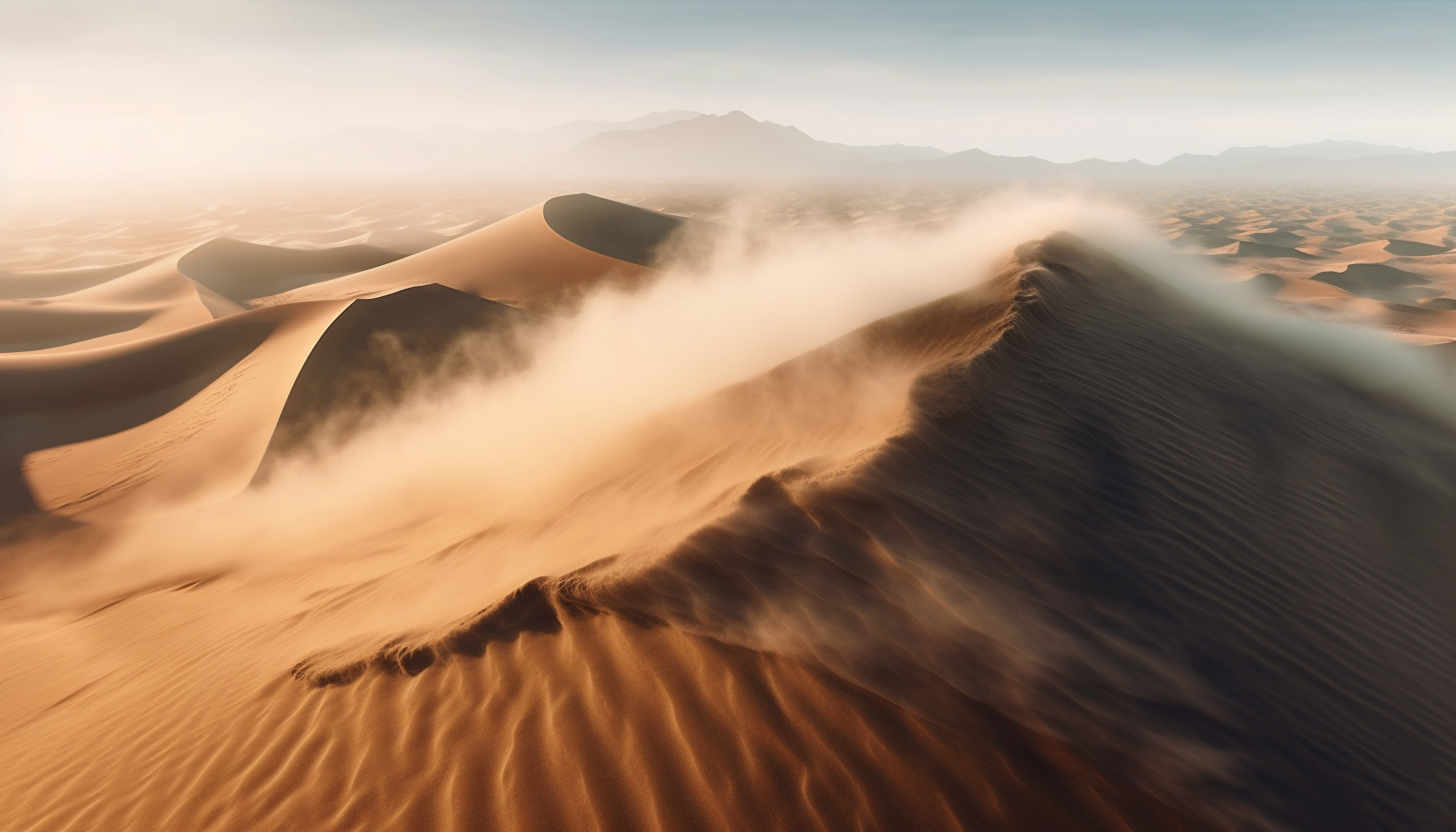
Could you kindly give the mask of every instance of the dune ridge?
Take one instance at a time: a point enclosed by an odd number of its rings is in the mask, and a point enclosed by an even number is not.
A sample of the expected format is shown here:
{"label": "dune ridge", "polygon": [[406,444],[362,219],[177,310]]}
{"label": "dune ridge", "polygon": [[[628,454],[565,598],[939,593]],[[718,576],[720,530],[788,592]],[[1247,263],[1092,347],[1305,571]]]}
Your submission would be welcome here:
{"label": "dune ridge", "polygon": [[[392,643],[372,659],[341,666],[302,663],[294,675],[317,686],[349,683],[370,670],[414,677],[442,661],[482,655],[528,634],[558,634],[574,620],[601,614],[813,660],[946,729],[964,731],[956,697],[994,705],[1079,750],[1103,771],[1128,770],[1174,805],[1190,806],[1232,827],[1333,829],[1438,828],[1452,815],[1451,659],[1456,643],[1443,626],[1453,591],[1440,553],[1450,532],[1436,514],[1416,513],[1414,489],[1450,502],[1456,487],[1443,471],[1456,449],[1450,430],[1284,358],[1223,344],[1231,334],[1169,304],[1103,256],[1065,238],[1028,250],[1015,271],[1016,312],[982,306],[950,349],[932,352],[915,387],[912,424],[848,466],[792,467],[755,480],[728,515],[694,532],[649,566],[603,562],[561,577],[530,582],[432,643]],[[1322,489],[1296,488],[1264,473],[1268,460],[1306,458],[1320,458]],[[1401,424],[1357,433],[1403,438],[1347,461],[1352,419]],[[1127,384],[1177,385],[1164,405]],[[1246,426],[1255,422],[1293,447],[1277,448]],[[1259,385],[1230,400],[1224,378]],[[1344,406],[1313,418],[1304,408],[1314,401]],[[1442,477],[1441,491],[1428,491],[1409,477]],[[1203,373],[1169,373],[1190,361],[1209,362]],[[1397,544],[1387,513],[1403,505]],[[1306,622],[1297,639],[1284,632],[1290,617]],[[1329,501],[1341,504],[1339,527],[1327,522]],[[924,309],[901,332],[923,333]],[[1370,505],[1372,476],[1387,495]],[[1370,552],[1400,557],[1376,566]]]}
{"label": "dune ridge", "polygon": [[[399,261],[259,300],[267,305],[322,299],[349,299],[369,296],[428,281],[514,306],[542,309],[575,300],[581,292],[606,285],[633,286],[650,274],[651,248],[678,228],[680,220],[622,205],[604,210],[591,202],[598,197],[580,194],[554,198],[485,227]],[[621,245],[620,249],[597,251],[582,244]],[[593,234],[590,227],[608,222],[607,231]],[[588,225],[575,234],[574,227]],[[645,221],[648,227],[636,230]]]}
{"label": "dune ridge", "polygon": [[[1444,829],[1456,822],[1455,609],[1447,542],[1456,530],[1456,413],[1410,354],[1372,337],[1347,344],[1329,325],[1246,314],[1180,275],[1182,262],[1108,214],[1063,204],[1016,218],[995,209],[947,234],[840,236],[783,249],[719,247],[715,263],[664,274],[541,233],[554,229],[542,207],[432,250],[297,290],[178,334],[95,352],[144,365],[164,347],[186,357],[135,419],[152,426],[234,372],[291,326],[290,358],[256,371],[268,394],[249,394],[252,463],[228,467],[251,477],[268,443],[280,466],[238,496],[209,508],[57,532],[8,546],[0,689],[10,707],[0,739],[0,825],[16,829],[487,828]],[[80,395],[55,367],[92,372],[84,354],[33,355],[37,401]],[[538,256],[579,268],[523,294],[498,265]],[[407,353],[468,382],[459,390],[416,387],[416,366],[376,346],[420,338]],[[391,415],[321,431],[344,444],[299,457],[335,412]],[[83,544],[97,548],[90,561],[46,565],[43,555]],[[218,337],[217,356],[181,345]]]}
{"label": "dune ridge", "polygon": [[[504,370],[509,361],[479,361],[455,347],[464,333],[516,329],[527,314],[485,297],[520,280],[518,265],[554,269],[559,285],[533,285],[535,301],[545,306],[571,302],[582,288],[624,270],[643,280],[656,247],[682,224],[674,218],[580,195],[552,200],[554,225],[546,223],[543,205],[487,230],[486,243],[463,240],[411,257],[365,245],[316,250],[288,249],[221,238],[142,266],[87,271],[86,281],[107,278],[87,288],[52,298],[10,301],[14,309],[0,307],[0,322],[17,321],[4,332],[15,355],[0,358],[0,379],[6,382],[7,439],[0,448],[0,517],[11,518],[39,508],[66,516],[137,511],[141,506],[213,499],[236,491],[288,450],[297,450],[327,433],[335,443],[369,418],[427,387],[428,378],[460,380],[465,364],[486,375]],[[627,240],[614,251],[627,259],[601,254],[559,235],[558,228],[588,244]],[[307,292],[326,299],[276,301],[279,291]],[[373,270],[402,261],[403,271],[380,279]],[[52,276],[55,291],[69,288],[72,275]],[[75,353],[67,360],[40,359],[46,353]],[[357,291],[360,280],[380,282],[369,291]],[[605,232],[582,231],[581,226],[604,223]],[[354,280],[355,289],[340,288],[339,280]],[[436,280],[452,281],[467,291],[449,288]]]}

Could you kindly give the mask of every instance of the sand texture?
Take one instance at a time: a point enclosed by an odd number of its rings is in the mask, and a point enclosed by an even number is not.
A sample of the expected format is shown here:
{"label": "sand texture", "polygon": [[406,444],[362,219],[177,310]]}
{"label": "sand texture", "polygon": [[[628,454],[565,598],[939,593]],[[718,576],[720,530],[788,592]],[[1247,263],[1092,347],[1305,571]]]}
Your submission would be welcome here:
{"label": "sand texture", "polygon": [[[384,196],[345,212],[323,193],[295,237],[269,237],[296,215],[219,207],[126,234],[74,220],[5,248],[0,284],[0,828],[6,830],[1049,830],[1442,830],[1456,828],[1456,411],[1440,373],[1456,335],[1456,202],[1429,195],[1291,200],[1285,192],[1125,193],[1157,233],[1096,236],[1100,214],[1065,232],[1052,220],[955,219],[978,191],[776,193],[745,204],[707,190],[636,192],[637,207],[586,195],[539,198],[484,226],[459,216],[477,203],[435,193],[411,228],[389,226]],[[1237,284],[1224,307],[1184,282],[1183,264]],[[60,249],[111,237],[128,243],[92,260]],[[786,242],[761,230],[814,226]]]}

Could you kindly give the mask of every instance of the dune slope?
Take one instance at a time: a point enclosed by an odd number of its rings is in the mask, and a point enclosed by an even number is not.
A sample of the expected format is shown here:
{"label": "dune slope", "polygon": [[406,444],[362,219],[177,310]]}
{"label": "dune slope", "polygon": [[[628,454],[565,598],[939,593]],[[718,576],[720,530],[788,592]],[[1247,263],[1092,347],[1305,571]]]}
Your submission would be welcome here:
{"label": "dune slope", "polygon": [[1261,342],[1073,237],[1028,245],[992,284],[892,317],[645,426],[607,459],[524,509],[490,516],[474,533],[443,543],[412,527],[361,552],[320,551],[271,573],[219,573],[147,587],[95,609],[55,607],[12,625],[0,662],[30,671],[25,685],[6,677],[7,726],[0,736],[0,824],[9,829],[548,829],[1446,829],[1456,823],[1456,621],[1449,543],[1456,530],[1456,432],[1447,424]]}
{"label": "dune slope", "polygon": [[574,300],[580,293],[605,284],[628,287],[640,284],[653,273],[649,267],[657,247],[682,225],[681,219],[584,194],[576,194],[552,199],[486,227],[399,261],[333,280],[324,281],[264,300],[271,304],[308,300],[364,297],[422,283],[436,283],[492,300],[524,308],[551,309]]}
{"label": "dune slope", "polygon": [[[280,457],[309,445],[336,444],[406,398],[444,380],[496,375],[524,365],[524,354],[507,343],[532,314],[485,298],[501,294],[550,309],[607,280],[650,280],[655,249],[683,224],[674,217],[581,194],[556,199],[454,241],[409,257],[364,244],[305,251],[220,238],[153,262],[98,269],[2,276],[0,286],[13,295],[0,306],[0,521],[38,512],[95,519],[212,500],[236,491]],[[495,331],[497,344],[484,349],[485,332]]]}
{"label": "dune slope", "polygon": [[349,245],[317,250],[301,250],[254,244],[226,238],[219,238],[192,249],[178,260],[177,269],[189,279],[236,303],[243,304],[321,281],[365,270],[401,259],[404,255],[369,245]]}

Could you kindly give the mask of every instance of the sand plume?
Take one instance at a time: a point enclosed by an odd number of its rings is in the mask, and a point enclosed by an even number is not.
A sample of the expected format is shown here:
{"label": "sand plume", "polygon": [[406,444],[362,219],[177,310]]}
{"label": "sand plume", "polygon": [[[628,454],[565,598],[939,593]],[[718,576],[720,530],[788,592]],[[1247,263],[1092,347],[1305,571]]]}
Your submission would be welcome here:
{"label": "sand plume", "polygon": [[[1453,585],[1446,543],[1456,534],[1456,411],[1429,363],[1376,335],[1254,310],[1250,287],[1218,287],[1115,209],[1067,202],[994,204],[940,231],[877,230],[720,239],[707,259],[640,273],[621,266],[560,277],[571,303],[529,302],[478,268],[537,252],[544,213],[346,277],[316,283],[260,309],[223,316],[200,333],[313,311],[329,320],[299,350],[267,426],[276,461],[252,487],[225,501],[26,542],[36,551],[106,529],[91,560],[8,574],[3,647],[7,703],[0,823],[15,829],[485,828],[1446,829],[1456,818]],[[407,341],[449,315],[453,328],[404,352],[454,378],[417,386],[391,360],[367,358],[372,332]],[[381,382],[375,399],[331,381],[355,369]],[[495,236],[510,244],[499,262],[480,257]],[[340,427],[331,412],[382,412]]]}
{"label": "sand plume", "polygon": [[[0,373],[12,380],[4,471],[6,516],[38,506],[56,514],[133,513],[141,508],[229,497],[255,476],[265,454],[312,444],[325,422],[331,442],[433,382],[492,374],[519,359],[467,357],[456,343],[466,333],[513,328],[531,316],[478,296],[484,279],[515,280],[522,261],[539,270],[560,267],[561,256],[577,265],[566,284],[535,288],[541,305],[568,303],[579,293],[626,268],[642,280],[653,244],[675,230],[681,221],[626,206],[604,210],[585,195],[552,200],[552,227],[542,206],[490,228],[486,244],[466,240],[410,258],[366,245],[301,251],[219,239],[134,269],[96,270],[83,276],[100,283],[61,297],[9,301],[20,325],[6,329],[16,356],[0,360]],[[334,286],[340,273],[378,281],[373,266],[399,264],[372,293],[323,291],[340,299],[281,302],[269,299],[283,288]],[[607,239],[582,230],[583,219],[605,225],[607,237],[629,242],[612,250],[627,261],[582,247],[555,232],[557,227],[592,245]],[[451,265],[468,294],[440,285],[442,264]],[[75,399],[58,404],[39,394],[37,386],[60,390]],[[493,349],[476,342],[476,354],[519,353],[500,340]],[[51,274],[53,292],[81,277]],[[200,375],[187,368],[210,360],[215,372]],[[72,359],[42,359],[52,352],[75,352]],[[516,312],[509,327],[496,326],[496,318]],[[497,259],[477,262],[481,249]]]}

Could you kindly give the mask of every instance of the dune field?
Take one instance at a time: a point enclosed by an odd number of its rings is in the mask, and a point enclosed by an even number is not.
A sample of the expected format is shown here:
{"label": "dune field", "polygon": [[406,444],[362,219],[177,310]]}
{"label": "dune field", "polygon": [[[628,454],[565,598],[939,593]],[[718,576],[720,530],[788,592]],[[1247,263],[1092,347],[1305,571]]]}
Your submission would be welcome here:
{"label": "dune field", "polygon": [[1456,190],[1185,185],[1110,189],[1095,198],[968,187],[845,182],[758,190],[601,182],[582,194],[578,183],[308,185],[288,194],[240,187],[223,198],[40,204],[0,216],[0,811],[0,830],[908,830],[1456,830],[1456,560]]}

